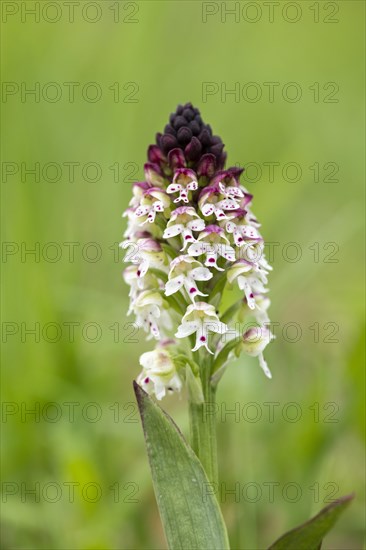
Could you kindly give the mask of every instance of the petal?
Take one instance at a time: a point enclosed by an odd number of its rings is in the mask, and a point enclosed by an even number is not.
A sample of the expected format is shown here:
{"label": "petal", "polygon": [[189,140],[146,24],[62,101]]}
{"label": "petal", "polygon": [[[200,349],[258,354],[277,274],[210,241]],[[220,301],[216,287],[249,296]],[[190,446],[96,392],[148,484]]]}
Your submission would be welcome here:
{"label": "petal", "polygon": [[272,375],[265,360],[264,359],[262,352],[258,357],[260,366],[264,372],[266,376],[270,379],[272,378]]}
{"label": "petal", "polygon": [[179,326],[177,331],[175,335],[175,337],[180,338],[184,338],[192,334],[197,331],[198,326],[198,322],[197,321],[193,321],[191,322],[184,322]]}
{"label": "petal", "polygon": [[164,206],[162,202],[160,201],[156,201],[153,206],[153,209],[157,212],[162,212],[164,210]]}
{"label": "petal", "polygon": [[157,324],[155,319],[151,318],[149,323],[150,331],[152,335],[156,340],[160,340],[160,335],[159,328]]}
{"label": "petal", "polygon": [[180,184],[176,183],[173,183],[169,185],[166,190],[167,193],[174,193],[182,190],[182,186]]}
{"label": "petal", "polygon": [[139,268],[137,272],[137,276],[140,278],[144,277],[148,270],[149,264],[150,263],[146,260],[148,259],[144,259],[139,266]]}
{"label": "petal", "polygon": [[200,218],[198,219],[193,220],[189,222],[188,221],[187,228],[188,228],[194,231],[201,231],[205,229],[205,221]]}
{"label": "petal", "polygon": [[135,216],[140,217],[146,215],[150,211],[151,207],[152,206],[146,205],[140,205],[135,211]]}
{"label": "petal", "polygon": [[238,276],[238,284],[240,289],[244,291],[248,306],[251,310],[255,309],[255,301],[254,296],[252,290],[250,286],[244,277],[240,276],[239,278]]}
{"label": "petal", "polygon": [[198,267],[193,269],[190,273],[190,275],[194,280],[199,281],[205,281],[210,280],[213,276],[213,275],[210,271],[210,270],[204,267]]}
{"label": "petal", "polygon": [[260,234],[256,228],[252,226],[246,225],[248,226],[241,226],[241,232],[243,236],[244,237],[250,239],[258,240],[262,240],[262,238]]}
{"label": "petal", "polygon": [[165,239],[170,238],[176,236],[181,233],[184,229],[184,226],[181,224],[174,224],[176,225],[171,225],[165,228],[167,229],[164,230],[163,237]]}
{"label": "petal", "polygon": [[207,203],[201,208],[201,210],[203,215],[206,216],[210,216],[215,210],[215,209],[214,205]]}
{"label": "petal", "polygon": [[236,229],[234,232],[234,238],[235,244],[239,247],[243,246],[244,242],[245,243],[244,239],[240,233],[239,230]]}
{"label": "petal", "polygon": [[207,350],[209,353],[213,354],[213,353],[208,347],[208,339],[207,332],[203,324],[200,324],[200,325],[197,330],[196,342],[195,347],[191,350],[193,351],[197,351],[200,347],[204,346]]}
{"label": "petal", "polygon": [[151,366],[152,359],[153,359],[155,355],[154,351],[149,351],[151,352],[146,352],[141,355],[139,361],[140,365],[144,368],[146,369],[150,366]]}
{"label": "petal", "polygon": [[182,236],[184,244],[181,250],[184,250],[189,243],[193,243],[195,240],[192,234],[192,233],[189,229],[185,229],[182,234]]}
{"label": "petal", "polygon": [[218,220],[225,219],[230,219],[224,212],[223,210],[217,207],[216,206],[215,213],[216,217]]}
{"label": "petal", "polygon": [[206,249],[206,244],[202,242],[196,242],[192,244],[191,244],[189,248],[188,249],[188,254],[192,256],[198,256],[204,254]]}
{"label": "petal", "polygon": [[217,203],[217,207],[221,208],[224,210],[236,210],[239,208],[238,204],[235,200],[231,199],[225,199],[221,201],[220,201]]}
{"label": "petal", "polygon": [[230,233],[234,233],[236,228],[236,224],[230,221],[228,222],[227,222],[225,227],[227,232]]}
{"label": "petal", "polygon": [[218,250],[219,254],[227,260],[229,261],[236,262],[235,251],[231,246],[227,245],[221,245]]}
{"label": "petal", "polygon": [[169,296],[180,290],[183,285],[184,281],[184,277],[185,276],[181,275],[179,276],[174,278],[168,281],[165,285],[165,296]]}
{"label": "petal", "polygon": [[205,266],[214,267],[218,270],[220,271],[224,271],[224,269],[218,267],[217,264],[217,254],[216,252],[212,252],[210,251],[207,255],[206,261],[205,262]]}
{"label": "petal", "polygon": [[216,333],[223,334],[224,334],[229,330],[227,325],[219,321],[211,320],[207,324],[207,330],[209,330]]}
{"label": "petal", "polygon": [[198,183],[196,181],[192,181],[188,183],[186,187],[189,190],[196,190],[198,187]]}
{"label": "petal", "polygon": [[194,303],[194,297],[198,295],[203,296],[207,296],[199,291],[195,282],[193,279],[187,277],[184,282],[184,286],[189,296]]}
{"label": "petal", "polygon": [[230,186],[226,188],[226,194],[231,197],[236,197],[240,198],[244,197],[244,193],[243,192],[239,187]]}

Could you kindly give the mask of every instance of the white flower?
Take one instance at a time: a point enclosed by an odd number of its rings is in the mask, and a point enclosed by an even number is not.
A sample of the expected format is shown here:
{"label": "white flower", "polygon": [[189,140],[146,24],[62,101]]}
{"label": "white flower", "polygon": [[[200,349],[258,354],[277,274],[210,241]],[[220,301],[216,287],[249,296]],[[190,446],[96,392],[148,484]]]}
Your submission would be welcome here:
{"label": "white flower", "polygon": [[236,259],[235,254],[235,250],[231,247],[223,229],[216,225],[210,225],[200,234],[196,242],[190,245],[188,249],[188,254],[195,257],[195,256],[206,255],[205,265],[211,267],[215,267],[217,270],[224,271],[224,269],[217,266],[218,255],[233,263]]}
{"label": "white flower", "polygon": [[242,343],[243,348],[246,353],[251,356],[258,357],[259,359],[259,363],[265,374],[268,378],[272,378],[271,373],[263,356],[263,352],[265,348],[271,341],[274,337],[268,328],[261,326],[263,327],[253,327],[244,333]]}
{"label": "white flower", "polygon": [[205,223],[199,216],[193,207],[182,206],[175,209],[172,213],[169,221],[162,237],[166,239],[179,235],[182,235],[183,241],[183,246],[181,251],[185,250],[187,244],[195,241],[192,231],[202,231],[205,227]]}
{"label": "white flower", "polygon": [[131,247],[126,256],[127,261],[130,261],[135,264],[138,264],[138,269],[135,271],[138,278],[138,286],[141,290],[144,286],[143,279],[148,271],[149,267],[156,268],[165,272],[166,256],[159,243],[150,237],[137,239],[137,242],[129,241],[124,241],[120,246],[125,249]]}
{"label": "white flower", "polygon": [[214,214],[217,220],[228,219],[232,218],[234,214],[227,215],[225,211],[233,211],[239,209],[241,204],[240,200],[244,198],[244,194],[239,187],[230,187],[226,188],[221,182],[209,186],[203,189],[200,195],[199,202],[199,207],[203,215],[207,217]]}
{"label": "white flower", "polygon": [[152,187],[147,181],[143,182],[135,182],[132,187],[133,196],[131,200],[130,201],[129,206],[133,208],[137,208],[140,204],[142,198],[143,198],[144,194],[148,189]]}
{"label": "white flower", "polygon": [[146,290],[159,289],[159,283],[157,278],[152,274],[148,273],[142,278],[138,276],[138,266],[134,265],[129,265],[123,272],[123,279],[130,287],[129,295],[130,299],[130,306],[127,315],[128,315],[133,311],[133,307],[136,299],[141,290]]}
{"label": "white flower", "polygon": [[157,187],[152,187],[144,191],[143,195],[140,201],[140,204],[135,211],[135,216],[138,218],[144,217],[145,219],[139,223],[143,225],[148,222],[151,223],[155,222],[156,213],[162,212],[169,207],[170,203],[170,199],[163,190]]}
{"label": "white flower", "polygon": [[171,324],[169,315],[163,310],[165,303],[160,293],[153,290],[147,290],[141,292],[137,297],[133,303],[132,308],[136,316],[136,324],[152,335],[155,339],[159,340],[161,336],[159,328],[164,328],[162,327],[170,328]]}
{"label": "white flower", "polygon": [[259,242],[263,240],[257,228],[253,225],[247,223],[246,220],[247,211],[241,209],[237,212],[235,212],[236,216],[232,219],[227,222],[225,226],[227,232],[233,234],[234,241],[237,246],[241,247],[247,242]]}
{"label": "white flower", "polygon": [[176,334],[174,335],[178,338],[184,338],[196,332],[196,344],[192,351],[196,351],[203,346],[212,354],[214,353],[208,348],[208,331],[223,334],[229,330],[227,326],[220,321],[213,305],[202,302],[198,302],[188,307]]}
{"label": "white flower", "polygon": [[162,172],[159,166],[154,163],[149,162],[144,164],[144,172],[146,181],[153,187],[164,187],[164,177]]}
{"label": "white flower", "polygon": [[166,296],[170,296],[184,287],[190,299],[194,302],[194,298],[198,295],[203,296],[208,296],[197,289],[196,281],[206,281],[211,279],[214,275],[207,268],[203,267],[201,263],[187,255],[186,255],[176,257],[171,263],[171,268],[169,274],[169,279],[165,286],[165,292]]}
{"label": "white flower", "polygon": [[[236,280],[240,290],[244,291],[247,302],[250,309],[254,310],[256,306],[255,298],[255,294],[262,294],[267,292],[261,280],[262,272],[252,264],[245,260],[239,260],[228,269],[227,274],[227,279],[231,285]],[[265,278],[265,273],[263,275]]]}
{"label": "white flower", "polygon": [[143,353],[140,358],[140,364],[143,368],[143,370],[136,381],[149,393],[155,393],[157,399],[161,400],[166,394],[166,392],[179,392],[182,387],[182,382],[178,374],[173,360],[169,352],[163,348],[159,347],[153,351]]}
{"label": "white flower", "polygon": [[187,168],[180,168],[175,171],[173,181],[167,188],[167,193],[169,194],[179,192],[179,197],[173,200],[175,204],[181,201],[188,203],[189,201],[188,195],[188,191],[193,191],[198,189],[197,176],[194,171]]}
{"label": "white flower", "polygon": [[255,307],[253,312],[255,318],[258,322],[262,324],[269,323],[270,321],[267,311],[270,305],[270,299],[266,296],[262,294],[255,294],[254,297],[255,303]]}

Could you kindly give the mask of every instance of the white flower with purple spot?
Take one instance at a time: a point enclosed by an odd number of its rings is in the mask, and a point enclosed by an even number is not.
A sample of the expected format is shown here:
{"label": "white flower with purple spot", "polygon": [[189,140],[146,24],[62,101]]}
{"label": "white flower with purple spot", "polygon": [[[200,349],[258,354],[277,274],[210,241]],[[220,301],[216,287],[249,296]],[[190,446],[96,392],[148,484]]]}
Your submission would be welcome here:
{"label": "white flower with purple spot", "polygon": [[209,353],[214,354],[208,347],[208,336],[209,332],[224,334],[229,330],[226,324],[221,322],[215,310],[214,306],[205,302],[198,302],[188,307],[176,334],[174,335],[178,338],[185,338],[195,333],[196,333],[196,343],[192,351],[196,351],[203,346],[206,348]]}
{"label": "white flower with purple spot", "polygon": [[147,182],[153,187],[157,187],[162,188],[164,185],[164,178],[162,172],[160,168],[157,164],[149,162],[150,163],[145,163],[144,168],[145,177]]}
{"label": "white flower with purple spot", "polygon": [[243,259],[238,261],[228,269],[227,274],[228,282],[231,284],[236,281],[240,290],[244,292],[248,306],[252,310],[254,310],[256,306],[255,298],[255,294],[262,294],[267,292],[260,278],[264,276],[265,277],[264,273],[256,271],[251,263]]}
{"label": "white flower with purple spot", "polygon": [[188,195],[189,191],[194,191],[198,189],[197,175],[194,171],[187,168],[179,168],[174,172],[173,182],[169,185],[166,190],[168,194],[175,193],[179,193],[179,197],[175,198],[173,203],[177,203],[181,201],[188,203],[189,201],[189,197]]}
{"label": "white flower with purple spot", "polygon": [[[126,256],[129,255],[129,259],[125,261],[130,261],[135,264],[138,264],[138,268],[136,272],[138,279],[142,280],[145,276],[149,268],[155,268],[165,272],[167,268],[166,266],[167,262],[166,256],[159,243],[155,240],[151,238],[141,238],[135,243],[131,241],[125,241],[121,244],[123,248],[131,247],[130,253],[128,252]],[[138,283],[138,284],[141,289],[143,285]]]}
{"label": "white flower with purple spot", "polygon": [[236,262],[235,250],[229,243],[229,241],[225,234],[225,231],[220,227],[216,225],[208,225],[205,229],[198,237],[196,242],[190,245],[188,249],[188,254],[195,257],[197,256],[206,255],[205,266],[214,267],[221,272],[225,270],[217,265],[218,255],[228,261],[232,262]]}
{"label": "white flower with purple spot", "polygon": [[169,279],[165,286],[165,295],[169,296],[179,291],[184,288],[186,291],[190,299],[194,302],[195,296],[208,296],[199,290],[196,283],[198,281],[207,281],[214,277],[212,273],[198,261],[187,255],[179,256],[171,261],[171,268],[169,274]]}
{"label": "white flower with purple spot", "polygon": [[187,244],[195,241],[192,231],[202,231],[205,227],[205,223],[199,216],[193,207],[182,206],[175,209],[172,213],[166,228],[163,234],[163,238],[168,239],[181,234],[183,241],[183,246],[181,251],[185,250]]}
{"label": "white flower with purple spot", "polygon": [[168,393],[179,392],[182,387],[182,382],[178,374],[172,357],[168,351],[161,347],[157,347],[155,350],[143,353],[140,358],[140,365],[144,368],[137,379],[137,381],[149,394],[154,393],[159,401]]}
{"label": "white flower with purple spot", "polygon": [[163,310],[167,305],[159,292],[152,290],[147,290],[141,292],[137,297],[132,305],[132,309],[136,316],[136,324],[143,329],[158,341],[161,337],[160,329],[165,328],[168,330],[171,326],[170,316]]}
{"label": "white flower with purple spot", "polygon": [[239,209],[239,210],[235,212],[235,217],[230,220],[226,222],[225,226],[227,233],[232,234],[236,246],[241,247],[247,242],[259,242],[263,240],[257,228],[253,225],[246,223],[246,219],[247,211],[243,209]]}
{"label": "white flower with purple spot", "polygon": [[171,202],[170,199],[164,191],[157,187],[152,187],[143,192],[143,196],[140,201],[140,205],[136,208],[135,212],[135,216],[138,218],[144,217],[145,219],[139,223],[143,225],[148,222],[153,223],[155,219],[157,213],[161,213],[169,207]]}
{"label": "white flower with purple spot", "polygon": [[139,269],[137,265],[129,265],[123,272],[123,279],[130,287],[129,295],[130,299],[130,305],[127,314],[128,315],[133,311],[133,307],[135,302],[138,295],[142,290],[153,289],[159,290],[160,286],[158,279],[152,274],[146,273],[144,277],[139,277],[137,273]]}
{"label": "white flower with purple spot", "polygon": [[139,206],[145,192],[152,187],[147,181],[143,181],[145,182],[135,182],[132,187],[133,196],[131,200],[130,201],[129,206],[135,209]]}
{"label": "white flower with purple spot", "polygon": [[226,212],[238,209],[240,205],[236,199],[222,195],[219,185],[205,187],[201,192],[199,199],[199,207],[202,213],[206,218],[214,214],[217,220],[230,219],[234,215],[227,215]]}

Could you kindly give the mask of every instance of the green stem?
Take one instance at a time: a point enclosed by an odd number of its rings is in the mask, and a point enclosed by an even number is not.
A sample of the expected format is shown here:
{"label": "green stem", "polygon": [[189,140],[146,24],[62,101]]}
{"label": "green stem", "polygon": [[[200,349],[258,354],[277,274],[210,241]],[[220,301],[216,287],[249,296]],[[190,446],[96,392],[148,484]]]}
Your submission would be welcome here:
{"label": "green stem", "polygon": [[210,381],[212,364],[211,358],[204,358],[199,361],[201,373],[201,377],[204,399],[204,403],[196,403],[190,399],[189,409],[191,436],[191,441],[192,447],[200,460],[210,482],[217,484],[218,480],[217,450],[216,431],[216,403],[215,396],[216,390],[212,385]]}

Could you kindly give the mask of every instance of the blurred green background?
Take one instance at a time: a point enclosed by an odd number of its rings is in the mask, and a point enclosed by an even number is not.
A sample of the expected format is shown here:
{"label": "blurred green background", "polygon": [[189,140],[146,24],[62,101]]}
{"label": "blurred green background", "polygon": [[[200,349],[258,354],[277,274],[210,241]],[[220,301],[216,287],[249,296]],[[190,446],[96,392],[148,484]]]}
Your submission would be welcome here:
{"label": "blurred green background", "polygon": [[[142,179],[147,148],[178,103],[191,101],[226,144],[230,164],[240,163],[249,168],[242,182],[254,193],[254,211],[262,223],[263,236],[272,244],[271,313],[277,339],[265,352],[274,380],[266,380],[255,359],[242,357],[227,371],[218,392],[218,422],[222,504],[233,549],[265,548],[278,536],[316,512],[330,500],[355,490],[357,498],[323,546],[327,549],[361,549],[364,511],[363,396],[363,237],[364,5],[363,1],[275,3],[273,14],[266,2],[74,2],[74,14],[65,2],[2,2],[2,137],[3,396],[2,548],[63,549],[156,549],[165,547],[132,390],[132,379],[139,373],[138,356],[153,347],[127,323],[128,290],[121,280],[122,257],[117,248],[126,224],[120,217],[130,198],[132,181]],[[163,403],[187,435],[186,400],[167,398]],[[25,172],[32,168],[40,171],[39,176]],[[224,492],[236,487],[236,496]]]}

